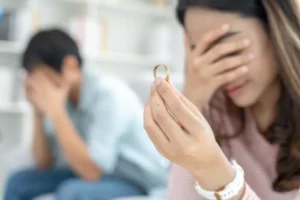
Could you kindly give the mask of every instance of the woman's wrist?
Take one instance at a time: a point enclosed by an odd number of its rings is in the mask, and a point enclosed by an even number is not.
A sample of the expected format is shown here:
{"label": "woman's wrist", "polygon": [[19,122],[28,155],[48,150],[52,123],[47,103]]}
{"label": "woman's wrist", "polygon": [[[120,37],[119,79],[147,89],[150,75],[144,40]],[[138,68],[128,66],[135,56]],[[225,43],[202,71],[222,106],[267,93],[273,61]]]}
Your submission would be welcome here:
{"label": "woman's wrist", "polygon": [[217,151],[214,157],[210,163],[206,166],[199,167],[199,169],[192,172],[200,186],[204,189],[210,191],[216,191],[230,183],[234,178],[236,173],[231,164],[228,160],[220,148],[220,151]]}

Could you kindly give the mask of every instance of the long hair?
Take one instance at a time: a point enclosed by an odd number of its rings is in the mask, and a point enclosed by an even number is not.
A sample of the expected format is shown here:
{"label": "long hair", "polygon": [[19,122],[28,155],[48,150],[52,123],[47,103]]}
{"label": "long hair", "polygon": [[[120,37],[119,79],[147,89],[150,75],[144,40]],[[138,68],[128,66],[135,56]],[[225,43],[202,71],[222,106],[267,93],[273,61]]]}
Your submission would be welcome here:
{"label": "long hair", "polygon": [[300,185],[300,25],[298,17],[298,4],[293,0],[245,0],[241,1],[233,0],[179,0],[177,11],[177,16],[180,22],[184,25],[184,20],[185,12],[188,7],[192,7],[199,6],[223,11],[236,13],[246,17],[253,17],[257,18],[261,21],[270,37],[274,46],[276,55],[280,61],[279,74],[281,82],[281,96],[277,105],[277,116],[267,132],[266,137],[270,143],[275,143],[279,145],[280,149],[277,158],[276,168],[277,170],[277,177],[273,184],[273,190],[281,192],[291,191],[297,189]]}

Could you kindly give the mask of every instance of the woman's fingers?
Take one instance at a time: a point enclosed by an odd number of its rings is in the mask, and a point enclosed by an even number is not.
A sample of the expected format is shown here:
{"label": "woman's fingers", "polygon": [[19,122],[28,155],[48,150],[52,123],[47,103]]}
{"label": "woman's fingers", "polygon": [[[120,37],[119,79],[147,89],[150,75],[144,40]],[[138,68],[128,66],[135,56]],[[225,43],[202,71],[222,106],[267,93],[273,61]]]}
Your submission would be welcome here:
{"label": "woman's fingers", "polygon": [[200,112],[198,108],[192,103],[179,91],[178,90],[171,82],[172,86],[173,89],[179,97],[182,102],[189,108],[192,113],[193,113],[198,117],[200,117]]}
{"label": "woman's fingers", "polygon": [[223,85],[227,84],[236,80],[239,78],[240,78],[248,73],[248,67],[246,66],[242,66],[225,73],[219,75],[215,77],[214,81],[215,87],[219,87]]}
{"label": "woman's fingers", "polygon": [[213,43],[229,32],[230,28],[230,26],[226,24],[224,24],[219,28],[215,30],[210,31],[205,34],[201,40],[195,47],[195,48],[192,53],[194,57],[200,56],[201,55],[207,51]]}
{"label": "woman's fingers", "polygon": [[163,132],[164,132],[171,143],[184,143],[186,137],[180,125],[178,124],[177,119],[174,119],[174,118],[166,106],[164,101],[158,93],[155,88],[155,86],[153,86],[153,88],[154,92],[152,92],[150,100],[150,105],[153,119],[158,125]]}
{"label": "woman's fingers", "polygon": [[171,112],[183,127],[191,134],[195,132],[195,130],[199,130],[199,120],[197,116],[182,102],[180,98],[177,94],[172,88],[172,87],[168,82],[163,79],[159,77],[155,79],[155,84],[157,88],[157,90],[159,94],[162,98],[168,107]]}
{"label": "woman's fingers", "polygon": [[211,66],[211,70],[214,76],[219,75],[222,73],[226,73],[226,72],[235,68],[248,65],[252,60],[253,60],[254,56],[253,54],[250,54],[246,55],[240,55],[228,57],[223,59],[216,63]]}
{"label": "woman's fingers", "polygon": [[144,114],[144,128],[148,134],[149,137],[154,144],[158,151],[163,154],[164,150],[168,148],[169,144],[168,138],[166,136],[154,120],[152,116],[151,107],[150,109],[150,104],[149,102],[145,105]]}
{"label": "woman's fingers", "polygon": [[221,43],[215,46],[207,52],[204,56],[207,63],[213,63],[223,58],[223,57],[233,53],[241,51],[250,46],[250,41],[247,39],[243,39],[243,40],[235,42],[225,43]]}

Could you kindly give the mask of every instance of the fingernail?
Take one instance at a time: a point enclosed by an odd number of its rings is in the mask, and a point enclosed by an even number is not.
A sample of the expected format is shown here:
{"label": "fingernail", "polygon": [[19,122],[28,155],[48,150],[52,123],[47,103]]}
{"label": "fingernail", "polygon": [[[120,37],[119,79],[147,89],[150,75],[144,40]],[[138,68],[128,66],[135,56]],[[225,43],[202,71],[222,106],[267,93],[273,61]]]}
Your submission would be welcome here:
{"label": "fingernail", "polygon": [[160,80],[159,78],[155,78],[154,84],[156,85],[154,86],[159,86],[161,81]]}
{"label": "fingernail", "polygon": [[248,72],[248,67],[247,66],[243,66],[242,65],[241,70],[243,73]]}
{"label": "fingernail", "polygon": [[222,30],[224,31],[228,31],[230,27],[228,24],[223,24],[221,27]]}
{"label": "fingernail", "polygon": [[244,46],[249,46],[250,44],[250,40],[248,39],[244,39],[242,43],[243,43]]}

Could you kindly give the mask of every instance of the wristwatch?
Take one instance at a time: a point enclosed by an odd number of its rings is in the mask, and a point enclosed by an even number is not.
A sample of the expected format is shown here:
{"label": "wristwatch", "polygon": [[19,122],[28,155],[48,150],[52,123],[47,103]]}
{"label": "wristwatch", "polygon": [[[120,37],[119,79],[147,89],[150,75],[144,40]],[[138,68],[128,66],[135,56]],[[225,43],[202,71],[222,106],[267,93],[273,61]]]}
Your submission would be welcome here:
{"label": "wristwatch", "polygon": [[218,191],[208,191],[202,188],[196,180],[195,190],[203,197],[209,200],[229,200],[238,195],[244,187],[245,181],[244,175],[244,171],[240,165],[239,166],[235,160],[233,160],[232,163],[233,168],[235,169],[236,173],[234,180],[230,182],[230,183],[220,190]]}

